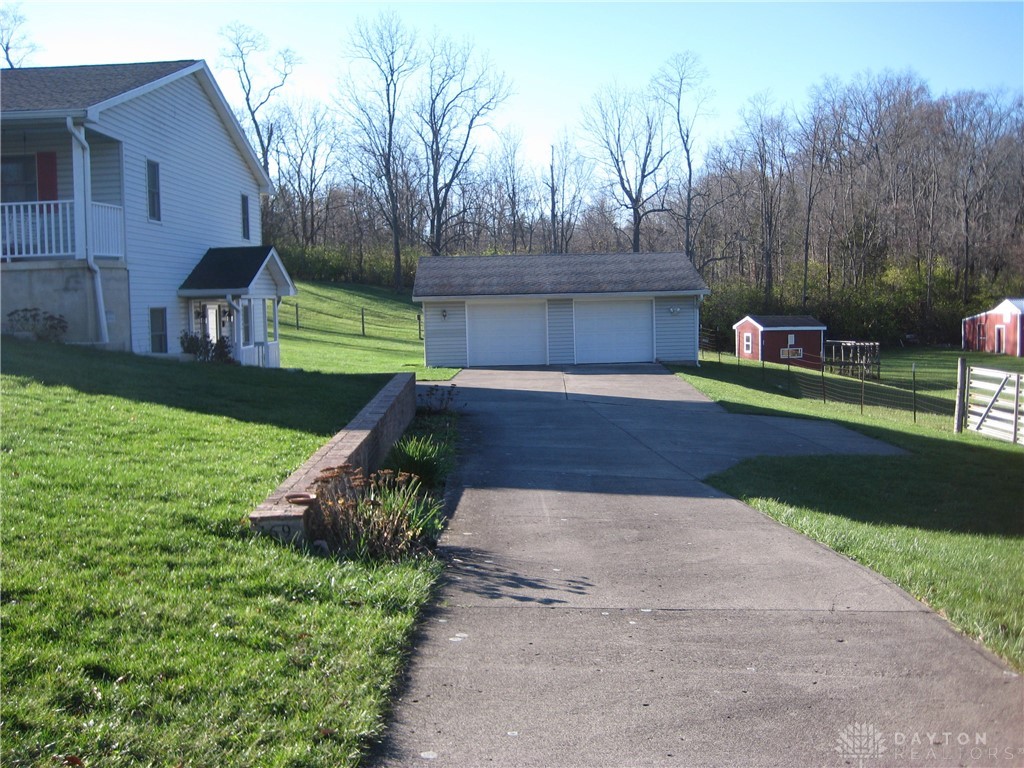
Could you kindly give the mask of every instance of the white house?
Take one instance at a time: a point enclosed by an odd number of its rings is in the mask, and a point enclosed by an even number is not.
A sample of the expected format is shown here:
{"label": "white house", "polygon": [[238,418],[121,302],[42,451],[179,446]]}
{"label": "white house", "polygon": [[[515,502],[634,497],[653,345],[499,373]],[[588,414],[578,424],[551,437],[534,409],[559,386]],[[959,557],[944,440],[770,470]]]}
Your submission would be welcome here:
{"label": "white house", "polygon": [[684,253],[621,253],[443,257],[424,257],[418,264],[412,299],[423,304],[426,365],[432,366],[469,367],[670,361],[696,363],[699,350],[700,304],[709,289]]}
{"label": "white house", "polygon": [[274,248],[261,245],[260,196],[270,191],[270,182],[204,61],[191,60],[113,65],[12,69],[0,73],[0,269],[3,313],[34,307],[66,318],[69,342],[92,343],[142,354],[179,354],[182,331],[228,337],[234,356],[244,364],[278,366],[277,308],[281,298],[296,291]]}

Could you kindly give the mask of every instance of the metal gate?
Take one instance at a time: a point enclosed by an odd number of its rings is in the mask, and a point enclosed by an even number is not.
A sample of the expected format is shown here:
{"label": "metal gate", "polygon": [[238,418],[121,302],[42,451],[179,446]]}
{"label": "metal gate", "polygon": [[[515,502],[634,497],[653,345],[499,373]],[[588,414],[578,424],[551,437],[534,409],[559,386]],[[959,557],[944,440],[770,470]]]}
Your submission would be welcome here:
{"label": "metal gate", "polygon": [[1024,415],[1021,410],[1022,374],[984,368],[968,367],[965,385],[961,384],[958,401],[957,431],[968,430],[1015,443],[1024,443]]}

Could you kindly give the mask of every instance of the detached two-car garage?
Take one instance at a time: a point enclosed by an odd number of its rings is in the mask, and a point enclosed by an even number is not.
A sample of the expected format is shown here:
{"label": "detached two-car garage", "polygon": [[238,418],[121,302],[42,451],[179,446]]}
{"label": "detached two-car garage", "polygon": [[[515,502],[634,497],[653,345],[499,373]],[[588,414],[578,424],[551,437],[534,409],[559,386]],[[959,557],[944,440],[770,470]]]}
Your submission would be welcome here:
{"label": "detached two-car garage", "polygon": [[670,361],[688,362],[697,360],[700,300],[709,290],[685,255],[677,254],[634,254],[459,257],[426,257],[419,262],[413,300],[423,303],[426,363],[433,366],[476,367]]}

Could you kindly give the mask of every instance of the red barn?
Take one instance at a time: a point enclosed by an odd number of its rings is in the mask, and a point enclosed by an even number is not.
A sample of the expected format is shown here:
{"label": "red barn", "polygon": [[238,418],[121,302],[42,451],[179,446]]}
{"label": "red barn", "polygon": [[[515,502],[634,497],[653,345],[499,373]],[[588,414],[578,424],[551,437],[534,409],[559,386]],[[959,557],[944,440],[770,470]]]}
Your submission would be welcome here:
{"label": "red barn", "polygon": [[813,368],[820,368],[824,354],[824,339],[826,328],[819,320],[809,316],[748,315],[734,325],[737,357],[746,359],[796,365]]}
{"label": "red barn", "polygon": [[1024,298],[1008,298],[991,310],[962,319],[962,349],[967,350],[981,351],[999,354],[1006,354],[1019,357],[1024,356],[1022,337],[1022,316],[1024,316]]}

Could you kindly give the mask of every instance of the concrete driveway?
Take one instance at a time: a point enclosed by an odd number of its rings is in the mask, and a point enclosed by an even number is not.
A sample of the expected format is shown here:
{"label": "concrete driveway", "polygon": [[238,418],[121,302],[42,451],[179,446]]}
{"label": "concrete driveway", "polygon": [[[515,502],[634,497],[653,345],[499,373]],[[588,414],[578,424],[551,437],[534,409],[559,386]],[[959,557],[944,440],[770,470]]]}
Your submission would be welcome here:
{"label": "concrete driveway", "polygon": [[702,479],[752,455],[899,454],[893,447],[829,424],[796,419],[731,415],[659,366],[587,367],[558,370],[464,370],[456,378],[465,441],[452,520],[441,544],[450,565],[438,604],[424,623],[378,764],[466,766],[803,766],[1024,766],[1024,680],[887,580],[705,485]]}

